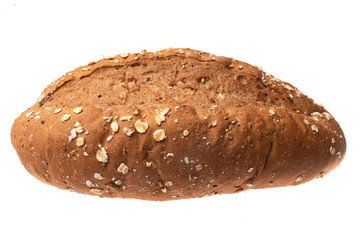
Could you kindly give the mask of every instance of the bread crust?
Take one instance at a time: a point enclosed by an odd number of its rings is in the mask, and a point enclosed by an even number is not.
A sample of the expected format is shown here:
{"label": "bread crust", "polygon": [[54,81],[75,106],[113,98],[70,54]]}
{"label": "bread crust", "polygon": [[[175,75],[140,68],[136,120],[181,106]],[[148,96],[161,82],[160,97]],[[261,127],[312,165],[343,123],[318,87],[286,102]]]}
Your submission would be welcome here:
{"label": "bread crust", "polygon": [[190,49],[167,49],[152,53],[144,51],[134,54],[123,54],[92,62],[67,73],[48,86],[41,94],[36,104],[21,114],[14,122],[11,132],[11,141],[27,171],[41,181],[62,189],[103,197],[134,198],[148,200],[173,200],[244,191],[244,190],[297,185],[325,175],[340,164],[345,155],[346,143],[344,135],[338,123],[326,110],[289,83],[284,82],[264,72],[259,68],[237,60]]}

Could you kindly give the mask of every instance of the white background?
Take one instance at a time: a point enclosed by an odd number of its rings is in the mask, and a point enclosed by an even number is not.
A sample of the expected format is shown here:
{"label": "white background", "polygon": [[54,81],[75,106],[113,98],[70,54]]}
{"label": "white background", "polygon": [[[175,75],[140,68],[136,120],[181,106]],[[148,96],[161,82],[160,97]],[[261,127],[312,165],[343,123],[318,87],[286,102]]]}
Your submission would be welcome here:
{"label": "white background", "polygon": [[[1,129],[0,220],[0,239],[360,239],[359,156],[359,117],[360,17],[357,1],[153,1],[21,1],[0,0],[0,33]],[[45,87],[64,73],[103,55],[112,55],[124,52],[153,51],[168,47],[188,47],[238,59],[260,66],[266,71],[281,79],[291,83],[323,105],[333,115],[343,128],[348,144],[346,158],[340,166],[322,179],[318,179],[300,186],[263,190],[253,190],[238,194],[217,196],[199,199],[164,202],[149,202],[137,200],[103,199],[62,191],[38,182],[24,170],[10,142],[10,128],[15,117],[32,105]]]}

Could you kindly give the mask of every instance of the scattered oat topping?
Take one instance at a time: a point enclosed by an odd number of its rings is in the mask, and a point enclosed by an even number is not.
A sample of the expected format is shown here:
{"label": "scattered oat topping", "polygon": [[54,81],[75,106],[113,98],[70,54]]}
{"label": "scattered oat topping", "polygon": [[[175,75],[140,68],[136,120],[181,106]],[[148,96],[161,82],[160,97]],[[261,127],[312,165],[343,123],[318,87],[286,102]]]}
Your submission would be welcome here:
{"label": "scattered oat topping", "polygon": [[174,154],[172,153],[167,153],[166,157],[171,157],[169,156],[174,157]]}
{"label": "scattered oat topping", "polygon": [[89,157],[89,153],[85,152],[82,154],[87,157],[88,155]]}
{"label": "scattered oat topping", "polygon": [[92,68],[88,67],[84,67],[80,70],[84,71],[88,71]]}
{"label": "scattered oat topping", "polygon": [[167,108],[163,110],[155,116],[155,120],[156,124],[160,126],[162,122],[166,121],[165,120],[165,117],[168,113],[170,110],[170,108]]}
{"label": "scattered oat topping", "polygon": [[331,142],[334,143],[336,142],[334,137],[333,139],[332,137]]}
{"label": "scattered oat topping", "polygon": [[327,112],[324,112],[322,113],[324,117],[328,120],[334,119],[333,118],[331,114]]}
{"label": "scattered oat topping", "polygon": [[108,142],[112,140],[114,135],[109,135],[111,136],[107,137],[107,140]]}
{"label": "scattered oat topping", "polygon": [[101,60],[92,60],[87,63],[90,65],[95,64],[96,63],[100,61]]}
{"label": "scattered oat topping", "polygon": [[315,116],[311,117],[317,122],[320,120]]}
{"label": "scattered oat topping", "polygon": [[316,125],[312,125],[311,127],[314,132],[318,132],[318,129]]}
{"label": "scattered oat topping", "polygon": [[252,167],[248,169],[248,173],[249,173],[253,172],[254,168],[252,168]]}
{"label": "scattered oat topping", "polygon": [[127,174],[129,170],[128,166],[126,164],[122,163],[121,163],[117,169],[117,171],[123,174]]}
{"label": "scattered oat topping", "polygon": [[155,120],[156,124],[160,126],[163,121],[165,121],[165,116],[161,114],[157,114],[156,116],[155,114]]}
{"label": "scattered oat topping", "polygon": [[136,131],[129,128],[125,127],[124,127],[123,132],[128,136],[130,136]]}
{"label": "scattered oat topping", "polygon": [[112,120],[112,116],[108,117],[103,117],[103,121],[104,120],[108,123],[110,123]]}
{"label": "scattered oat topping", "polygon": [[95,173],[94,176],[94,178],[98,180],[101,180],[106,179],[99,173]]}
{"label": "scattered oat topping", "polygon": [[90,192],[94,194],[100,195],[103,194],[104,190],[102,189],[97,188],[93,188],[89,190],[91,191]]}
{"label": "scattered oat topping", "polygon": [[151,161],[149,162],[145,162],[146,166],[147,167],[151,167],[153,162]]}
{"label": "scattered oat topping", "polygon": [[108,160],[108,156],[106,151],[104,147],[101,147],[101,149],[97,151],[96,157],[99,162],[106,163]]}
{"label": "scattered oat topping", "polygon": [[188,157],[184,157],[184,162],[187,164],[189,164],[189,160]]}
{"label": "scattered oat topping", "polygon": [[61,121],[64,122],[70,119],[71,117],[71,115],[67,114],[66,114],[62,116]]}
{"label": "scattered oat topping", "polygon": [[303,178],[300,174],[299,176],[295,178],[295,182],[300,182]]}
{"label": "scattered oat topping", "polygon": [[122,183],[123,182],[119,179],[113,183],[117,184],[116,185],[120,186]]}
{"label": "scattered oat topping", "polygon": [[75,132],[78,134],[82,133],[83,131],[84,133],[84,128],[81,126],[79,126],[75,128]]}
{"label": "scattered oat topping", "polygon": [[189,135],[189,131],[188,130],[184,130],[183,132],[183,136],[185,136],[185,137]]}
{"label": "scattered oat topping", "polygon": [[104,59],[109,59],[107,60],[113,59],[116,57],[113,55],[102,55],[103,60]]}
{"label": "scattered oat topping", "polygon": [[26,113],[26,115],[24,116],[29,117],[35,112],[33,111]]}
{"label": "scattered oat topping", "polygon": [[210,128],[218,126],[217,125],[217,121],[216,120],[211,122],[210,122],[208,126]]}
{"label": "scattered oat topping", "polygon": [[110,126],[111,126],[111,128],[114,133],[118,132],[119,128],[118,123],[115,121],[113,121]]}
{"label": "scattered oat topping", "polygon": [[77,137],[76,129],[75,128],[70,131],[71,135],[69,137],[69,142]]}
{"label": "scattered oat topping", "polygon": [[304,119],[304,123],[307,125],[311,125],[310,124],[308,120]]}
{"label": "scattered oat topping", "polygon": [[310,115],[313,116],[317,116],[321,118],[324,116],[320,113],[318,112],[314,112]]}
{"label": "scattered oat topping", "polygon": [[135,123],[135,128],[137,131],[137,132],[141,133],[145,133],[148,129],[149,128],[149,124],[146,122],[142,122],[141,120],[137,120]]}
{"label": "scattered oat topping", "polygon": [[56,108],[58,109],[55,109],[53,113],[56,114],[60,113],[62,110],[61,108]]}
{"label": "scattered oat topping", "polygon": [[329,150],[332,155],[336,154],[335,153],[335,148],[331,146]]}
{"label": "scattered oat topping", "polygon": [[340,151],[338,152],[337,153],[338,158],[341,158],[342,156]]}
{"label": "scattered oat topping", "polygon": [[239,70],[242,70],[243,69],[243,65],[238,65]]}
{"label": "scattered oat topping", "polygon": [[223,100],[226,98],[225,95],[224,95],[220,93],[219,92],[218,97]]}
{"label": "scattered oat topping", "polygon": [[165,188],[161,188],[161,191],[164,193],[168,192],[167,191],[167,189]]}
{"label": "scattered oat topping", "polygon": [[270,115],[275,115],[275,111],[271,109],[269,111]]}
{"label": "scattered oat topping", "polygon": [[133,118],[132,117],[131,115],[127,116],[124,116],[119,119],[121,121],[129,121]]}
{"label": "scattered oat topping", "polygon": [[73,112],[77,114],[81,113],[83,110],[83,108],[81,107],[77,107],[73,109]]}
{"label": "scattered oat topping", "polygon": [[199,171],[203,169],[203,166],[200,164],[199,164],[195,166],[195,168],[198,172]]}
{"label": "scattered oat topping", "polygon": [[153,136],[155,140],[156,141],[163,141],[165,138],[166,137],[165,132],[163,129],[158,129],[154,131]]}
{"label": "scattered oat topping", "polygon": [[167,181],[166,183],[165,181],[165,186],[168,187],[169,187],[173,186],[173,182],[171,181]]}
{"label": "scattered oat topping", "polygon": [[134,115],[138,115],[139,113],[138,109],[134,110],[133,113]]}
{"label": "scattered oat topping", "polygon": [[180,107],[179,106],[175,106],[174,110],[177,111],[178,111]]}
{"label": "scattered oat topping", "polygon": [[121,56],[119,57],[126,58],[130,55],[127,53],[123,53],[119,55]]}
{"label": "scattered oat topping", "polygon": [[76,146],[80,147],[84,145],[85,142],[83,137],[78,137],[76,141]]}
{"label": "scattered oat topping", "polygon": [[282,86],[286,89],[290,91],[294,91],[294,88],[287,84],[283,83]]}
{"label": "scattered oat topping", "polygon": [[87,180],[86,183],[87,186],[90,187],[95,187],[95,185],[91,180]]}

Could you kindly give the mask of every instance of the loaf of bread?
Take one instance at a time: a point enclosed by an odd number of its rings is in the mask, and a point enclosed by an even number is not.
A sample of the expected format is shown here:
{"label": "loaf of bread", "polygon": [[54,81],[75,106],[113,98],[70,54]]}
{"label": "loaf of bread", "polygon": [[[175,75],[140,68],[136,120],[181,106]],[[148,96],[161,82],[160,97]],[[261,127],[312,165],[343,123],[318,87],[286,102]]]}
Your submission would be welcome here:
{"label": "loaf of bread", "polygon": [[123,54],[92,62],[67,73],[52,83],[43,91],[36,104],[21,114],[14,122],[11,133],[12,143],[22,163],[28,172],[40,180],[61,189],[103,197],[135,198],[147,200],[174,200],[240,192],[244,190],[296,185],[321,177],[339,165],[345,155],[346,143],[344,135],[338,123],[326,110],[289,83],[284,82],[264,72],[258,67],[236,60],[190,49],[166,49],[152,53],[144,51],[133,54]]}

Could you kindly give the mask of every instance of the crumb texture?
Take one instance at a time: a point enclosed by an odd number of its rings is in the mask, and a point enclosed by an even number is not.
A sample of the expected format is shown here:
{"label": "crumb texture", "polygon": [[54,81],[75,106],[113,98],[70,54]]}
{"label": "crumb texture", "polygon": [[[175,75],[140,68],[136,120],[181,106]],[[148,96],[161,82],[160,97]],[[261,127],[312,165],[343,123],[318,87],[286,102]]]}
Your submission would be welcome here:
{"label": "crumb texture", "polygon": [[12,142],[25,168],[39,180],[62,189],[103,197],[137,198],[147,200],[173,200],[237,192],[249,189],[276,187],[300,184],[324,175],[340,164],[346,152],[346,142],[342,130],[331,114],[295,87],[264,72],[260,68],[237,60],[190,49],[166,49],[152,53],[143,51],[139,53],[110,56],[68,72],[45,88],[36,104],[21,114],[14,122],[11,134]]}

